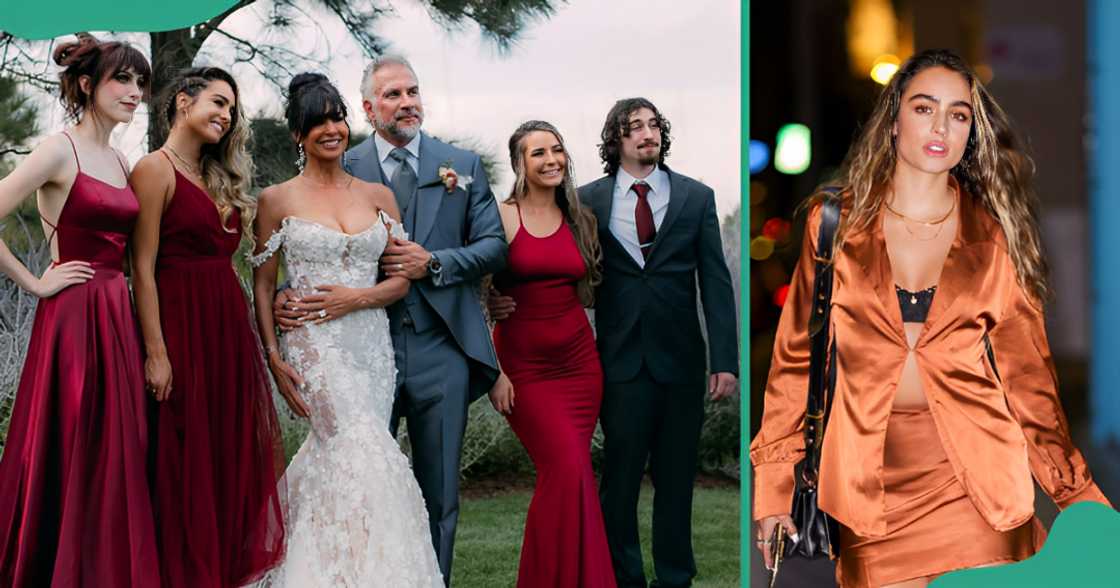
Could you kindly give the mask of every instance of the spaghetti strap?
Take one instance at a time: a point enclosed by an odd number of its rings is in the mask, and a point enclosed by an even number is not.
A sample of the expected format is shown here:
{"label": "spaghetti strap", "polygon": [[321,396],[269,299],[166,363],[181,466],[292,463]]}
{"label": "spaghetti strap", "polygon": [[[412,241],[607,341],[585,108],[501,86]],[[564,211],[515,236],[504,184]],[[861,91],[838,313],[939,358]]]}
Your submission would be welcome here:
{"label": "spaghetti strap", "polygon": [[[51,228],[51,231],[47,238],[48,248],[57,234],[58,229],[57,224],[58,218],[55,224],[46,219],[44,216],[40,215],[40,220]],[[76,146],[71,136],[66,131],[62,131],[62,133],[70,143],[77,167],[78,174],[82,173],[79,157],[76,150]],[[52,254],[52,264],[57,264],[58,262],[53,259],[53,252]],[[65,207],[65,202],[63,205],[63,210]]]}
{"label": "spaghetti strap", "polygon": [[77,153],[75,144],[71,136],[66,131],[62,131],[62,133],[67,139],[70,143],[72,148],[79,173],[81,173],[80,159]]}
{"label": "spaghetti strap", "polygon": [[[47,240],[48,248],[54,239],[57,234],[58,228],[56,224],[51,222],[41,215],[40,216],[40,220],[44,223],[48,225],[51,229],[50,235],[48,235]],[[53,254],[51,255],[52,263],[57,264],[58,262],[53,259]]]}
{"label": "spaghetti strap", "polygon": [[128,185],[129,177],[129,173],[119,153],[114,149],[114,156],[121,168],[125,178],[126,186]]}

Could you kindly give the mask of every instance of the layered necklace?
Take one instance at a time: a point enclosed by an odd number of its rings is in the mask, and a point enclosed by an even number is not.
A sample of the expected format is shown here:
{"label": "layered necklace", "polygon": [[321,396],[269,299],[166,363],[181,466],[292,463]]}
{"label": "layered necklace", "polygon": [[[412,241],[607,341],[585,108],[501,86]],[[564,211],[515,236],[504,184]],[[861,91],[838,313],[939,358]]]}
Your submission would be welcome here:
{"label": "layered necklace", "polygon": [[164,148],[174,156],[186,169],[190,173],[196,177],[200,178],[202,177],[199,169],[199,165],[189,162],[174,149],[169,145],[165,144]]}
{"label": "layered necklace", "polygon": [[[942,216],[936,219],[930,220],[915,219],[898,211],[892,207],[886,199],[882,202],[888,211],[903,220],[903,226],[913,239],[920,241],[930,241],[936,239],[939,235],[946,222],[951,216],[956,209],[958,199],[954,198],[952,205],[948,211]],[[937,227],[932,236],[926,237],[921,237],[915,230],[911,228],[911,225],[917,225],[926,229]]]}

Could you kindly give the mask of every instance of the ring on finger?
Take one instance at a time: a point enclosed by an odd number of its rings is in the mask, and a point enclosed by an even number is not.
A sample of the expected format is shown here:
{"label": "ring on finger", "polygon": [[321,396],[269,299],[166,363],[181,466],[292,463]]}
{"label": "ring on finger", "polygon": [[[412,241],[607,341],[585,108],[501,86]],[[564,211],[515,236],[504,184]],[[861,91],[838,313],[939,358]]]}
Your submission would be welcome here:
{"label": "ring on finger", "polygon": [[318,313],[319,318],[326,318],[327,316],[327,312],[325,309],[321,309]]}
{"label": "ring on finger", "polygon": [[397,265],[396,263],[396,268],[398,271],[403,270],[403,265],[402,263],[398,263]]}

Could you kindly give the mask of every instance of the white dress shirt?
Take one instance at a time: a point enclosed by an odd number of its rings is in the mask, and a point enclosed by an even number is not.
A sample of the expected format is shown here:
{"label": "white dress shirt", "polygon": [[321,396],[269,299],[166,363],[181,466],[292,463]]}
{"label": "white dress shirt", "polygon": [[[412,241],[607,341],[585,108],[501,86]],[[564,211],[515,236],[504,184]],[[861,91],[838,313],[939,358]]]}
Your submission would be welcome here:
{"label": "white dress shirt", "polygon": [[609,226],[610,231],[640,267],[644,267],[645,261],[642,255],[637,232],[635,214],[638,198],[636,193],[631,188],[634,182],[641,180],[645,181],[651,189],[646,196],[652,211],[655,227],[659,230],[666,213],[670,198],[670,180],[667,172],[658,167],[645,178],[635,178],[621,168],[617,170]]}
{"label": "white dress shirt", "polygon": [[[390,157],[390,154],[396,147],[383,138],[381,135],[375,132],[375,145],[380,159],[380,163],[384,176],[384,183],[389,184],[399,164],[397,160]],[[404,148],[409,154],[407,160],[412,167],[419,183],[419,148],[421,137],[420,133],[417,134]]]}

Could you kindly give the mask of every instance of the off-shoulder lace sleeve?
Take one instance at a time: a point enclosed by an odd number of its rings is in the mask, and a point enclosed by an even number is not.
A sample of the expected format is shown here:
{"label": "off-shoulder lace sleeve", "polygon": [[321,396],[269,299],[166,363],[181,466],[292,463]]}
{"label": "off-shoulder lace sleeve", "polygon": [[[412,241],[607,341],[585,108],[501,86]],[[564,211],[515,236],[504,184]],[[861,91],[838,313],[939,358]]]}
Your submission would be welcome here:
{"label": "off-shoulder lace sleeve", "polygon": [[390,216],[382,209],[379,213],[379,217],[381,221],[385,226],[390,236],[405,239],[409,238],[405,230],[402,223],[398,222]]}
{"label": "off-shoulder lace sleeve", "polygon": [[266,242],[263,250],[259,254],[254,255],[250,252],[246,254],[249,263],[255,268],[264,264],[280,247],[283,243],[283,232],[279,231],[273,233]]}

